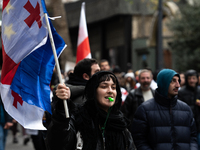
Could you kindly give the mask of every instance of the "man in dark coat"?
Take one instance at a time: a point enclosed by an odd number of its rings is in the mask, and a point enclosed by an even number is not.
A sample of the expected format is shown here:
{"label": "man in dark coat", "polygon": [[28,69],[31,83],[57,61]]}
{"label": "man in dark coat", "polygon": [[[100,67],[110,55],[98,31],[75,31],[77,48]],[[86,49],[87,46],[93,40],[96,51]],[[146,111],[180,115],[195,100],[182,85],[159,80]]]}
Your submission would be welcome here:
{"label": "man in dark coat", "polygon": [[[148,69],[144,69],[140,71],[139,76],[139,82],[141,86],[139,88],[131,90],[127,97],[126,98],[124,103],[121,109],[125,116],[132,122],[135,113],[138,107],[139,106],[145,101],[154,97],[154,94],[155,92],[150,86],[152,79],[153,75],[152,75],[151,71],[147,70]],[[132,128],[128,129],[131,130],[131,129]]]}
{"label": "man in dark coat", "polygon": [[157,77],[157,81],[158,87],[155,92],[155,96],[154,98],[143,103],[139,106],[135,114],[135,117],[133,123],[132,130],[132,134],[137,150],[173,150],[171,149],[178,150],[198,150],[196,130],[195,123],[192,112],[189,106],[185,103],[177,99],[178,89],[180,86],[180,75],[173,70],[169,69],[164,69],[159,72]]}
{"label": "man in dark coat", "polygon": [[85,102],[85,98],[84,100],[83,97],[85,86],[88,80],[90,79],[93,74],[101,70],[96,59],[91,59],[87,58],[82,60],[77,63],[74,69],[74,72],[69,74],[69,79],[66,84],[66,86],[70,88],[71,94],[71,95],[70,99],[75,103],[81,104]]}
{"label": "man in dark coat", "polygon": [[[87,82],[91,77],[93,74],[101,70],[96,59],[92,59],[86,58],[77,63],[72,74],[71,72],[69,75],[69,80],[65,83],[67,87],[69,87],[71,94],[70,100],[74,103],[77,104],[83,104],[85,102],[85,98],[84,100],[83,97],[85,86]],[[55,89],[57,88],[57,86],[56,85]],[[53,101],[55,100],[53,99],[52,99]],[[54,91],[55,94],[55,90]]]}
{"label": "man in dark coat", "polygon": [[185,86],[181,88],[178,94],[179,99],[188,104],[193,112],[194,117],[195,119],[197,130],[198,135],[197,136],[198,143],[199,149],[200,150],[200,87],[198,87],[198,73],[194,70],[187,70],[185,74]]}
{"label": "man in dark coat", "polygon": [[[77,63],[72,74],[71,72],[69,75],[69,80],[65,83],[67,87],[69,87],[71,94],[70,99],[73,103],[81,105],[86,101],[83,97],[86,83],[91,77],[95,73],[100,71],[100,68],[96,59],[92,59],[86,58]],[[51,116],[50,113],[46,112],[45,113],[45,121],[44,125],[47,129],[51,120]],[[55,97],[53,97],[52,100],[52,110],[54,109],[55,103]],[[55,90],[57,87],[57,85],[54,89],[53,93],[55,94]]]}

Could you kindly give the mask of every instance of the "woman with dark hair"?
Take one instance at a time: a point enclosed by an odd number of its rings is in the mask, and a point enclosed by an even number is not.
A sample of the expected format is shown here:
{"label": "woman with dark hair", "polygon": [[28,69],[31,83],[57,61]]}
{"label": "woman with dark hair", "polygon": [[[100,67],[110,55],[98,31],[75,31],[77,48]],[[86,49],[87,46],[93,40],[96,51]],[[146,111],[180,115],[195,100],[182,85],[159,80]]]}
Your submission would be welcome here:
{"label": "woman with dark hair", "polygon": [[69,90],[65,85],[59,84],[56,91],[57,103],[54,110],[53,109],[52,121],[48,129],[46,143],[49,150],[73,150],[77,149],[88,150],[135,150],[131,135],[127,129],[129,123],[122,114],[119,109],[121,105],[121,94],[119,85],[117,79],[113,73],[105,71],[100,71],[93,75],[87,83],[85,90],[85,96],[87,100],[82,106],[75,106],[69,99],[68,103],[70,112],[70,118],[66,118],[65,116],[63,104],[61,99],[68,99],[70,94]]}

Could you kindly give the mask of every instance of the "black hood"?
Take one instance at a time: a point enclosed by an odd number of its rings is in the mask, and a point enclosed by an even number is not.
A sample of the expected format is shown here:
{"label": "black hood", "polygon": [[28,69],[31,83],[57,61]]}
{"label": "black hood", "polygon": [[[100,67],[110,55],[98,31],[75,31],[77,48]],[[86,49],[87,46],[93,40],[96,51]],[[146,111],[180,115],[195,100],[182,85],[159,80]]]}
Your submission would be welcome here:
{"label": "black hood", "polygon": [[[77,121],[82,121],[81,125],[77,123],[77,124],[85,143],[86,143],[83,148],[84,149],[97,149],[94,147],[96,147],[98,140],[99,134],[102,134],[103,138],[104,137],[110,142],[105,143],[106,150],[107,149],[122,149],[125,147],[124,144],[124,136],[122,131],[126,129],[130,122],[124,117],[123,113],[119,110],[121,105],[121,93],[119,85],[116,77],[113,73],[106,71],[102,71],[95,73],[88,81],[85,88],[85,93],[84,95],[87,100],[86,101],[76,116],[79,116],[74,120]],[[102,76],[104,76],[105,75],[112,75],[116,80],[116,88],[117,94],[114,105],[107,112],[99,108],[97,102],[96,95],[96,91],[98,87],[100,82],[102,82]],[[118,139],[117,141],[116,143],[116,139]],[[87,144],[90,143],[92,144]],[[93,145],[95,146],[90,146]]]}
{"label": "black hood", "polygon": [[100,71],[96,73],[95,73],[89,80],[86,85],[85,90],[85,96],[87,100],[87,102],[94,102],[96,107],[97,107],[96,93],[96,89],[98,88],[100,80],[101,77],[106,74],[111,74],[115,77],[116,81],[116,88],[117,94],[116,98],[115,103],[113,106],[114,111],[115,110],[119,110],[121,106],[122,99],[121,98],[121,94],[120,87],[118,81],[116,77],[112,72],[106,71]]}

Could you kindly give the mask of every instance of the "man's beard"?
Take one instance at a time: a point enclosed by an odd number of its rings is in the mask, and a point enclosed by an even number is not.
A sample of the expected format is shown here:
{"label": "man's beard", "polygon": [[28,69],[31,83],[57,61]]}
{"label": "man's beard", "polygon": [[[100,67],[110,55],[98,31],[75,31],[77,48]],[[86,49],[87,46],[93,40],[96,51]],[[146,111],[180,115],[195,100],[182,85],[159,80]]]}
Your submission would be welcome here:
{"label": "man's beard", "polygon": [[[144,90],[148,90],[150,87],[150,83],[148,82],[143,82],[145,83],[141,84],[141,88]],[[146,86],[147,85],[149,86]]]}

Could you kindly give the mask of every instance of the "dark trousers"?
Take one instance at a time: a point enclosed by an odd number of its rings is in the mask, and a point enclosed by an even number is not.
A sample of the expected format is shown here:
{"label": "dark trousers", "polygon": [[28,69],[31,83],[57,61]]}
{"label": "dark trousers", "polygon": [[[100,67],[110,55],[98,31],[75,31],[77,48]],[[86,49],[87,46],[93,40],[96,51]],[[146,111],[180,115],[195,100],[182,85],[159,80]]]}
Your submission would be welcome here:
{"label": "dark trousers", "polygon": [[43,132],[39,130],[38,133],[38,135],[31,135],[31,137],[35,150],[46,150],[46,149],[43,136],[42,133]]}

